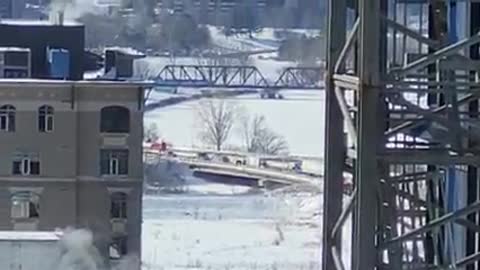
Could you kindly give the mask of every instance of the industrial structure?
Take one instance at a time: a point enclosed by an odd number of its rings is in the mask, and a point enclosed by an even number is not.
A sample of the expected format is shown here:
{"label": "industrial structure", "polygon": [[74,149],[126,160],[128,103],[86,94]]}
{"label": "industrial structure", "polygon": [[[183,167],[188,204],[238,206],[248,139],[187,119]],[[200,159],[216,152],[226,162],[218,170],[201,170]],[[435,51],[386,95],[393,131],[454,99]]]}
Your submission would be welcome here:
{"label": "industrial structure", "polygon": [[[56,21],[40,20],[5,19],[0,21],[0,46],[5,47],[16,47],[29,49],[31,53],[31,77],[46,79],[52,78],[52,72],[57,74],[60,79],[83,80],[84,64],[85,30],[82,24],[70,21],[64,21],[62,16],[59,15]],[[64,75],[58,74],[58,67],[66,72]],[[57,61],[55,64],[51,61]]]}
{"label": "industrial structure", "polygon": [[[350,1],[344,0],[329,0],[328,24],[326,116],[324,220],[323,239],[323,270],[412,269],[480,269],[479,218],[479,132],[478,128],[479,106],[478,86],[480,27],[480,5],[477,1],[367,0]],[[343,202],[340,195],[345,172],[354,176],[354,193]],[[350,218],[352,227],[346,227]],[[344,132],[348,133],[348,139],[344,139]]]}
{"label": "industrial structure", "polygon": [[[0,154],[0,231],[50,231],[72,228],[85,228],[92,231],[95,245],[107,263],[116,261],[126,255],[141,256],[141,239],[143,164],[142,154],[143,128],[144,88],[149,86],[143,82],[126,82],[113,79],[89,81],[83,80],[84,66],[84,25],[65,21],[60,15],[57,21],[0,20],[0,144],[2,148]],[[140,265],[136,265],[131,269],[140,269]]]}

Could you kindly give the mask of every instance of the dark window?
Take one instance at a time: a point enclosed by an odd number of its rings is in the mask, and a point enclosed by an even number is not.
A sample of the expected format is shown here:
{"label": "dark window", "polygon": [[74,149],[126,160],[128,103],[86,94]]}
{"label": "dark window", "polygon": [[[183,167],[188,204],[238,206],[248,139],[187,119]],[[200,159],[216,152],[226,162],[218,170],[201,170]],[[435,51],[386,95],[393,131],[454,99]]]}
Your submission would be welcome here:
{"label": "dark window", "polygon": [[28,77],[28,72],[27,70],[19,69],[4,69],[4,77],[7,78],[24,78]]}
{"label": "dark window", "polygon": [[38,128],[40,132],[52,132],[53,130],[54,116],[54,111],[53,107],[45,105],[41,106],[38,110]]}
{"label": "dark window", "polygon": [[15,131],[15,114],[16,110],[14,106],[10,105],[5,105],[0,107],[0,130],[4,131],[13,132]]}
{"label": "dark window", "polygon": [[20,161],[14,161],[13,163],[12,174],[17,175],[21,175],[22,173],[22,162]]}
{"label": "dark window", "polygon": [[28,191],[20,191],[13,194],[11,198],[11,217],[15,219],[30,218],[39,218],[39,197],[36,193]]}
{"label": "dark window", "polygon": [[17,175],[39,175],[40,173],[40,162],[37,160],[33,160],[33,161],[29,158],[24,158],[22,159],[13,161],[12,172],[12,174]]}
{"label": "dark window", "polygon": [[115,192],[111,194],[111,207],[110,212],[111,218],[119,218],[123,219],[127,218],[127,195],[123,192]]}
{"label": "dark window", "polygon": [[9,52],[5,54],[5,59],[4,61],[6,66],[20,66],[25,67],[23,66],[28,66],[29,58],[29,54],[25,52]]}
{"label": "dark window", "polygon": [[128,175],[128,150],[115,150],[105,149],[101,150],[100,157],[100,169],[101,175]]}
{"label": "dark window", "polygon": [[33,175],[39,175],[40,173],[40,162],[38,161],[31,161],[30,164],[30,174]]}
{"label": "dark window", "polygon": [[130,113],[128,109],[124,107],[118,106],[110,106],[108,107],[102,108],[101,112],[100,131],[106,133],[129,133],[130,129]]}

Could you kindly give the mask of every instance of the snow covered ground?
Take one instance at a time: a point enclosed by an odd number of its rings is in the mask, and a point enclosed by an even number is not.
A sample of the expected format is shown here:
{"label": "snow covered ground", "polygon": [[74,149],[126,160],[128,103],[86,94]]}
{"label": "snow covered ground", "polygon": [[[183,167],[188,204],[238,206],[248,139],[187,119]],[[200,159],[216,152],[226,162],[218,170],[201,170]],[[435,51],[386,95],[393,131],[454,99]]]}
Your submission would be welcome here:
{"label": "snow covered ground", "polygon": [[[289,145],[290,153],[297,155],[315,156],[319,157],[323,155],[324,128],[324,91],[317,91],[306,90],[304,91],[284,91],[284,100],[267,100],[261,99],[256,95],[247,95],[228,100],[245,109],[249,114],[257,114],[265,116],[268,125],[276,132],[284,136]],[[195,123],[196,119],[196,113],[195,109],[198,105],[198,101],[191,101],[172,106],[159,109],[146,113],[145,118],[145,125],[148,126],[152,123],[155,123],[159,129],[160,136],[170,142],[177,147],[201,147],[201,142],[198,137],[198,127]],[[243,142],[237,127],[233,132],[228,144],[238,146]]]}
{"label": "snow covered ground", "polygon": [[[321,227],[320,210],[321,194],[317,193],[297,192],[281,194],[250,194],[244,189],[237,189],[238,193],[232,195],[232,187],[224,185],[224,189],[227,194],[207,195],[192,194],[156,196],[148,196],[144,197],[143,250],[142,262],[144,270],[208,269],[249,269],[303,269],[308,270],[319,269],[321,247]],[[217,184],[216,191],[220,190]]]}
{"label": "snow covered ground", "polygon": [[[281,40],[275,33],[277,31],[281,32],[286,30],[270,28],[263,28],[259,33],[252,33],[252,38],[249,38],[248,34],[226,36],[223,34],[221,29],[213,26],[208,26],[212,39],[212,43],[218,47],[236,51],[247,51],[263,49],[275,49],[280,46]],[[313,37],[321,35],[321,30],[306,29],[287,29],[290,34],[304,35],[308,37]]]}
{"label": "snow covered ground", "polygon": [[[184,269],[239,270],[318,270],[321,264],[322,196],[321,187],[288,188],[280,191],[263,191],[245,187],[210,183],[197,179],[187,178],[186,194],[145,196],[143,205],[142,258],[143,270],[177,270]],[[291,154],[314,156],[323,156],[324,116],[324,93],[320,91],[285,91],[283,100],[262,100],[256,95],[246,95],[228,100],[244,108],[250,113],[264,115],[269,126],[288,141]],[[151,111],[145,115],[145,126],[155,122],[159,129],[159,136],[179,147],[194,147],[200,144],[196,135],[195,108],[199,101],[192,101]],[[238,51],[276,48],[273,31],[265,31],[252,39],[225,37],[215,31],[212,38],[217,45]],[[268,80],[274,80],[286,66],[297,66],[292,62],[280,62],[264,56],[252,58],[252,64],[257,66]],[[198,60],[190,58],[148,58],[140,61],[151,69],[158,70],[168,63],[197,64]],[[228,143],[232,145],[241,144],[241,138],[234,134]],[[170,95],[163,93],[153,93],[152,99],[161,99]]]}
{"label": "snow covered ground", "polygon": [[192,171],[182,164],[164,162],[149,169],[148,177],[171,177],[182,176],[183,181],[177,181],[177,185],[168,184],[171,188],[181,186],[182,194],[172,194],[160,193],[156,195],[145,195],[143,204],[142,259],[143,270],[179,269],[249,269],[303,269],[308,270],[320,268],[321,236],[322,186],[295,186],[269,191],[251,187],[208,182],[193,176]]}

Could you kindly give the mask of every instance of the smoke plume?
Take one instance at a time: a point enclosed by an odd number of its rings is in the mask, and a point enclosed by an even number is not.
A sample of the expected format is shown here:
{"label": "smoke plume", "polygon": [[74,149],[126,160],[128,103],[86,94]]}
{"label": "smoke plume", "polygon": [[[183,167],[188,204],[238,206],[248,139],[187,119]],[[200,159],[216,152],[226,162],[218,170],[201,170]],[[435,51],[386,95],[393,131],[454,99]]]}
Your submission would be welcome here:
{"label": "smoke plume", "polygon": [[96,3],[97,0],[52,0],[52,1],[49,7],[50,14],[56,14],[59,12],[64,12],[65,18],[66,19],[72,20],[80,18],[83,15],[89,13],[98,13],[99,7]]}
{"label": "smoke plume", "polygon": [[93,236],[90,231],[81,229],[79,230],[69,230],[65,230],[64,234],[60,242],[61,257],[59,261],[58,270],[103,270],[104,268],[101,257],[99,252],[93,244]]}
{"label": "smoke plume", "polygon": [[94,244],[92,231],[82,229],[74,229],[68,228],[63,231],[63,235],[59,243],[60,251],[60,256],[56,270],[133,270],[140,269],[141,262],[139,256],[132,254],[133,255],[128,255],[119,260],[109,268],[105,266],[104,259]]}

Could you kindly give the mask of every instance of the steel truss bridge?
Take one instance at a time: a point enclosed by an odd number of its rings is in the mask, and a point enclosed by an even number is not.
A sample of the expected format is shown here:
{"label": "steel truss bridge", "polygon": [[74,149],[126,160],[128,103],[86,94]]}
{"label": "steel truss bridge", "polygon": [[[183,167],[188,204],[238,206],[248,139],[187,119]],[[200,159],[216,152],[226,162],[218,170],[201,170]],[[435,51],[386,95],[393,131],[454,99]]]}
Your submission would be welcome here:
{"label": "steel truss bridge", "polygon": [[[480,70],[480,21],[478,17],[480,6],[479,1],[464,1],[467,5],[462,9],[456,7],[462,1],[350,0],[329,0],[326,90],[326,120],[323,249],[322,270],[453,269],[480,270],[480,264]],[[354,190],[351,197],[340,197],[345,172],[353,174]],[[357,14],[352,30],[347,32],[347,14]],[[342,254],[344,244],[351,246],[351,254]],[[467,31],[460,33],[456,30],[456,25],[463,25]],[[348,130],[348,140],[344,139],[344,130]],[[352,231],[347,236],[341,232]]]}
{"label": "steel truss bridge", "polygon": [[323,89],[323,85],[321,82],[323,78],[323,69],[318,67],[291,67],[284,69],[277,79],[270,81],[254,66],[215,65],[166,65],[158,74],[149,79],[155,81],[154,86],[165,87],[214,88],[247,89],[256,89],[275,90],[288,89],[292,90],[297,89]]}

